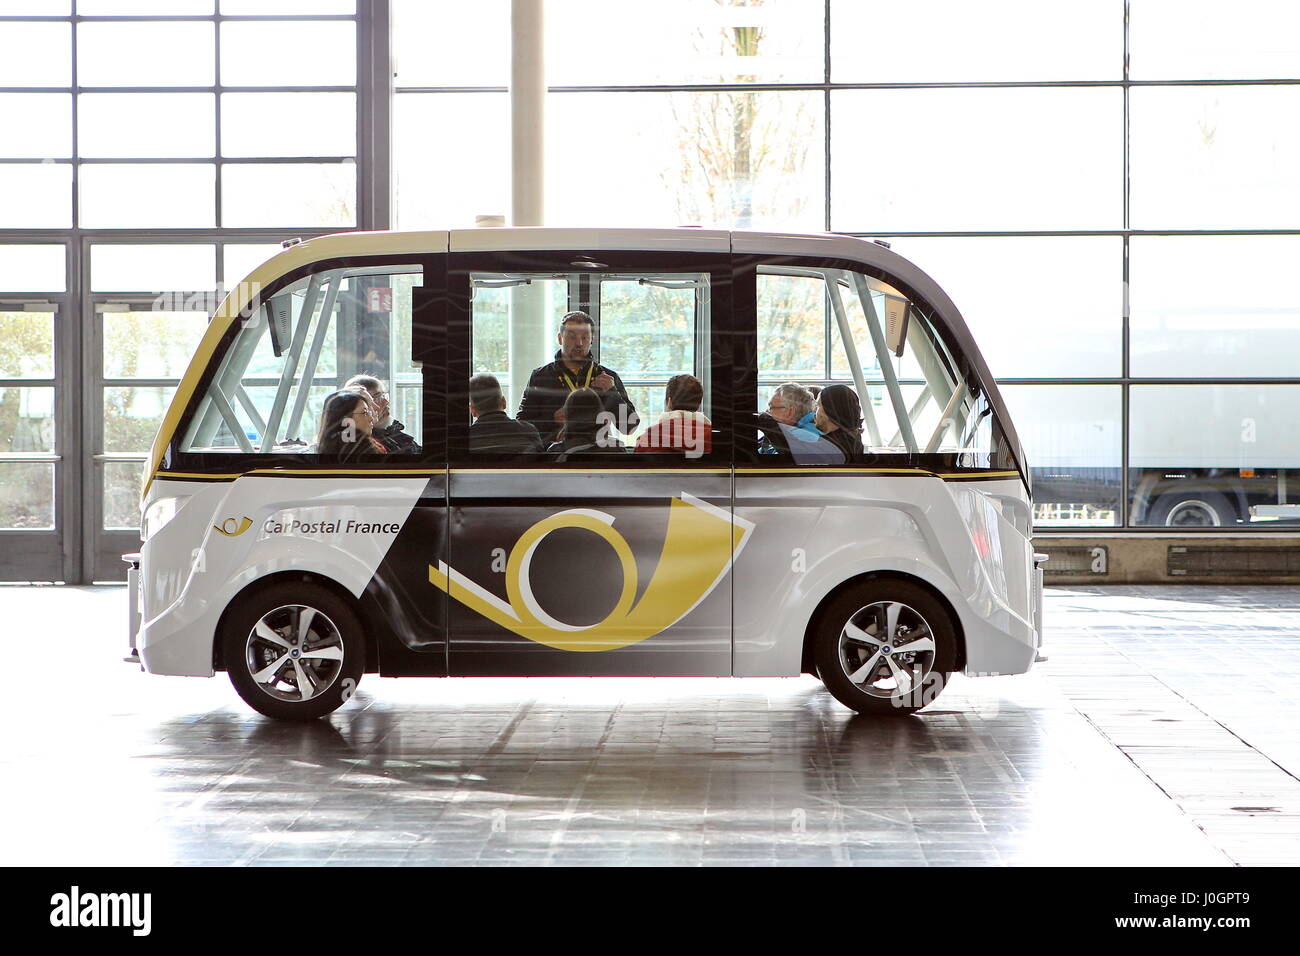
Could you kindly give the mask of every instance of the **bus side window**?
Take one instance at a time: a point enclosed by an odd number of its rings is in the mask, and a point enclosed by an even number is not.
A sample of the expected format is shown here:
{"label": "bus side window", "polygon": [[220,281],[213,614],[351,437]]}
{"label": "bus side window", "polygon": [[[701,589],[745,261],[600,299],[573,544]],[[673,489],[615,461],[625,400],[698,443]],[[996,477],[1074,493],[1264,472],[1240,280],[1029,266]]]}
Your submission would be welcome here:
{"label": "bus side window", "polygon": [[[702,271],[615,270],[604,272],[469,272],[471,378],[461,394],[453,391],[453,404],[464,404],[471,419],[465,452],[475,459],[523,458],[541,464],[570,460],[572,454],[637,455],[626,463],[650,466],[650,458],[678,461],[703,459],[725,446],[716,425],[710,360],[711,304],[710,275]],[[570,395],[587,387],[597,390],[606,428],[593,441],[582,428],[567,428],[562,415]],[[565,330],[571,326],[590,338],[571,356]],[[527,447],[534,429],[540,446]],[[475,391],[485,400],[480,408],[472,398]]]}
{"label": "bus side window", "polygon": [[[759,410],[776,416],[802,414],[804,409],[785,410],[796,390],[777,395],[780,386],[788,382],[815,391],[830,385],[847,385],[860,400],[861,438],[864,456],[946,454],[987,459],[993,440],[988,404],[961,379],[956,361],[924,311],[888,283],[855,271],[809,266],[761,266],[757,278]],[[816,428],[814,420],[804,420],[803,429]]]}
{"label": "bus side window", "polygon": [[198,402],[180,447],[181,452],[277,454],[314,453],[325,397],[345,387],[362,387],[372,412],[370,428],[378,444],[364,446],[368,453],[418,454],[421,435],[421,376],[411,359],[412,289],[423,284],[421,269],[415,264],[332,269],[304,277],[266,297],[257,310],[241,323],[205,393]]}

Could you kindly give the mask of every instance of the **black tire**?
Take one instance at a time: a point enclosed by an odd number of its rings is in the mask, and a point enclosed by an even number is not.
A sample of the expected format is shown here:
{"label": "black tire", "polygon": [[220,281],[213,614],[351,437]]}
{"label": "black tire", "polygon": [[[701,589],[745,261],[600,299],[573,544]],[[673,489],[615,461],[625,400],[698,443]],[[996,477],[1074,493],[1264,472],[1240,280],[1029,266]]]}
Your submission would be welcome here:
{"label": "black tire", "polygon": [[1150,514],[1148,524],[1170,527],[1183,527],[1192,528],[1226,526],[1236,524],[1237,516],[1235,509],[1225,496],[1217,492],[1190,490],[1185,492],[1167,493],[1158,498]]}
{"label": "black tire", "polygon": [[[349,604],[325,587],[307,581],[279,583],[241,596],[226,616],[221,635],[223,660],[235,690],[248,705],[263,715],[280,720],[313,720],[333,712],[351,697],[359,683],[365,666],[365,643],[360,622]],[[256,630],[261,621],[284,643],[273,643]],[[293,649],[306,617],[306,641]],[[300,680],[310,684],[310,694],[301,700]],[[271,677],[259,683],[254,674],[259,672]]]}
{"label": "black tire", "polygon": [[[948,609],[928,591],[917,584],[898,578],[876,578],[842,588],[824,607],[818,617],[814,653],[818,674],[831,694],[845,706],[862,714],[903,716],[916,712],[937,698],[956,667],[957,640],[955,627]],[[896,637],[906,638],[900,645],[889,641],[887,651],[846,635],[843,653],[841,637],[847,633],[849,623],[862,630],[872,642],[885,624],[890,604],[902,606],[895,616]],[[912,641],[921,641],[928,631],[934,649],[909,653],[904,650]],[[892,675],[885,657],[895,655],[896,666],[907,676],[907,682]],[[861,684],[850,679],[849,667],[862,676]]]}

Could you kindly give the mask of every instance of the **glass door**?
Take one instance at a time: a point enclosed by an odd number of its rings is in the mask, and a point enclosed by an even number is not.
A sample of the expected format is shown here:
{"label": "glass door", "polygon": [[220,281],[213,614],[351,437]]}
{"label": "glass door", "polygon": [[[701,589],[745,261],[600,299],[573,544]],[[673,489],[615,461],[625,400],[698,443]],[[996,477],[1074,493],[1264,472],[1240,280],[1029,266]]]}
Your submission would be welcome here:
{"label": "glass door", "polygon": [[0,581],[60,581],[65,579],[64,554],[71,550],[63,536],[69,527],[76,527],[77,515],[68,503],[76,500],[63,492],[69,441],[66,433],[69,421],[66,387],[56,380],[57,341],[62,331],[59,303],[53,301],[0,299]]}

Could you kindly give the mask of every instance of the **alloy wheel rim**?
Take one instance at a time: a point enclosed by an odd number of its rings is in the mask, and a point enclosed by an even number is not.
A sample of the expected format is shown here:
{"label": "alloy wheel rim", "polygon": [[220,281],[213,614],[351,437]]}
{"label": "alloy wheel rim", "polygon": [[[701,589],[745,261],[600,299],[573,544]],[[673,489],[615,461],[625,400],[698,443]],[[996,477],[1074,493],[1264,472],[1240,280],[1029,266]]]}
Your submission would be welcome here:
{"label": "alloy wheel rim", "polygon": [[935,653],[934,634],[925,618],[912,607],[897,601],[881,601],[859,608],[843,625],[839,639],[839,660],[845,675],[861,692],[882,699],[893,699],[909,695],[922,687],[933,670]]}
{"label": "alloy wheel rim", "polygon": [[285,605],[265,613],[250,631],[246,639],[245,658],[248,673],[263,692],[276,699],[296,703],[303,703],[319,696],[331,687],[341,673],[344,655],[342,636],[334,622],[323,612],[305,605]]}

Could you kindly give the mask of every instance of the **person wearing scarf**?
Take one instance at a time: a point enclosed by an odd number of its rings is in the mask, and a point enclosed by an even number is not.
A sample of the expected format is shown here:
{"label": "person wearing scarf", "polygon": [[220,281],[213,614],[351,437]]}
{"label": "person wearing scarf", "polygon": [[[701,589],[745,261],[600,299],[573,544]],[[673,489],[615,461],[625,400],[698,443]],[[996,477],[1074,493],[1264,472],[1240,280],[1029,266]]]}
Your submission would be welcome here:
{"label": "person wearing scarf", "polygon": [[823,440],[835,445],[843,454],[847,463],[856,460],[863,456],[862,427],[863,423],[859,398],[853,390],[846,385],[835,384],[823,388],[819,395],[815,415],[816,426],[823,434]]}

